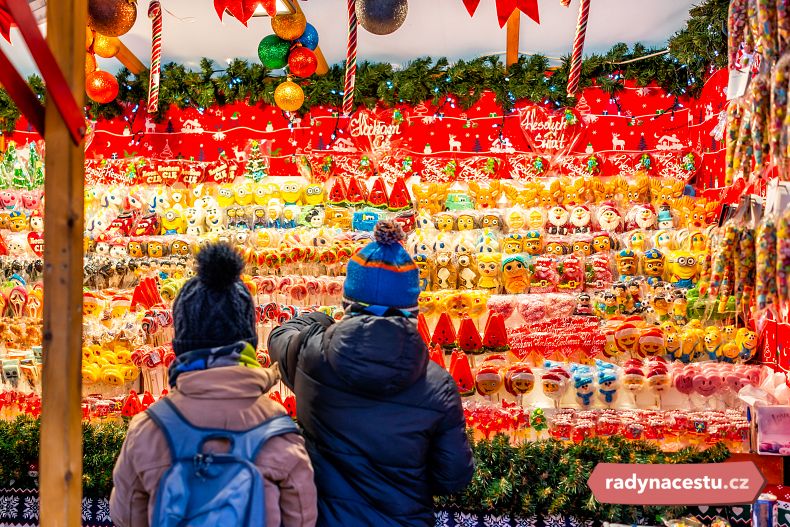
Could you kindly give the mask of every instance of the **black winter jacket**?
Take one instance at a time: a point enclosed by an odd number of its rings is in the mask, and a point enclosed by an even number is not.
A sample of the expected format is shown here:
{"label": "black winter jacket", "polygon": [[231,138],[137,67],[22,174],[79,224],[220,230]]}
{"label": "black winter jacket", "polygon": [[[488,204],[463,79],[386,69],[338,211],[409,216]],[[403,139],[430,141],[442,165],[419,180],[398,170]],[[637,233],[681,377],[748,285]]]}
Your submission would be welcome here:
{"label": "black winter jacket", "polygon": [[318,526],[377,526],[433,526],[432,497],[461,490],[470,482],[473,472],[472,453],[465,434],[465,424],[460,397],[452,377],[430,359],[413,321],[401,316],[379,317],[364,314],[353,316],[334,325],[332,318],[320,313],[312,313],[292,320],[273,331],[269,339],[269,350],[273,360],[279,362],[284,381],[296,393],[298,421],[304,430],[307,447],[314,467],[318,498]]}

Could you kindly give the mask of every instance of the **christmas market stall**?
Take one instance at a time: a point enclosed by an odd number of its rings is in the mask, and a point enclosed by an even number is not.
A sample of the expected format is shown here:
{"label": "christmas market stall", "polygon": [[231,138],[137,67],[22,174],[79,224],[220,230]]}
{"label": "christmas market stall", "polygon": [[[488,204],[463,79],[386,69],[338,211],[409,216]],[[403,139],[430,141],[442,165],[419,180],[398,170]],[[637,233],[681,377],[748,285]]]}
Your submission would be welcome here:
{"label": "christmas market stall", "polygon": [[[449,370],[460,392],[477,463],[475,478],[465,492],[436,500],[436,525],[569,527],[613,522],[648,524],[694,514],[704,523],[749,524],[749,507],[636,507],[600,503],[586,484],[597,463],[692,463],[755,459],[771,485],[783,485],[782,456],[790,455],[788,281],[790,231],[787,91],[790,74],[790,21],[783,2],[705,0],[683,15],[667,45],[617,44],[601,54],[584,51],[592,2],[454,0],[454,10],[506,43],[505,56],[465,54],[466,60],[412,57],[400,64],[363,61],[366,39],[405,31],[417,6],[404,0],[348,0],[343,16],[328,17],[316,2],[214,0],[209,22],[239,34],[256,34],[258,60],[206,58],[164,62],[183,43],[168,39],[168,24],[190,24],[154,0],[74,0],[63,4],[0,0],[0,32],[9,41],[23,33],[44,78],[1,76],[0,107],[0,360],[0,522],[31,526],[64,517],[90,525],[111,525],[107,503],[114,465],[129,420],[167,393],[173,334],[172,302],[193,272],[194,255],[209,241],[227,241],[245,258],[243,280],[256,302],[259,363],[270,366],[266,339],[274,328],[300,314],[318,310],[340,320],[346,262],[368,242],[379,220],[399,221],[421,278],[419,329],[434,362]],[[520,31],[553,24],[557,6],[574,21],[563,60],[519,52]],[[41,9],[45,9],[54,63],[30,44]],[[86,107],[76,130],[62,108],[61,80]],[[329,66],[320,45],[331,34],[342,34],[342,64]],[[296,398],[283,384],[268,394],[296,417]],[[779,500],[778,525],[790,525],[790,500],[782,488],[770,487]],[[143,30],[146,34],[143,61],[129,48]],[[429,8],[439,18],[450,1]],[[36,106],[46,99],[46,122]]]}

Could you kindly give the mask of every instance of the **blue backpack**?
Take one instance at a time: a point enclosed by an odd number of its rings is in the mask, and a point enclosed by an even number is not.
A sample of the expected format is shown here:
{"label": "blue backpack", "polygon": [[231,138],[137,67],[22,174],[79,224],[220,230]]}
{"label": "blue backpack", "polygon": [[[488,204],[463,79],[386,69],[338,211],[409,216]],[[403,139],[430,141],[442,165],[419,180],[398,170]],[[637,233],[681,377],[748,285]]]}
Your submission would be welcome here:
{"label": "blue backpack", "polygon": [[[272,437],[289,433],[298,433],[298,429],[290,417],[286,415],[275,417],[248,431],[236,432],[220,429],[199,428],[189,423],[170,400],[165,398],[150,407],[146,412],[163,432],[167,440],[172,458],[172,467],[166,471],[159,483],[151,525],[166,527],[262,526],[266,524],[263,479],[254,462],[261,448]],[[205,454],[203,450],[206,441],[217,440],[229,440],[230,450],[226,453]]]}

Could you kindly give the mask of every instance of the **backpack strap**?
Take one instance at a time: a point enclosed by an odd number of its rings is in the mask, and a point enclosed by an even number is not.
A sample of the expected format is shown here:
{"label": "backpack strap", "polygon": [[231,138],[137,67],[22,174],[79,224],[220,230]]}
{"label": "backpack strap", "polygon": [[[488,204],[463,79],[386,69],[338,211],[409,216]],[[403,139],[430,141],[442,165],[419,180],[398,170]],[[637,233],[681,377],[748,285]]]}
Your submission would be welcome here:
{"label": "backpack strap", "polygon": [[170,399],[165,396],[146,410],[147,415],[155,422],[165,437],[174,461],[190,459],[197,454],[205,440],[206,434],[200,433],[208,430],[196,428],[185,418]]}
{"label": "backpack strap", "polygon": [[260,450],[267,441],[273,437],[290,433],[299,433],[299,429],[288,415],[283,415],[272,418],[247,431],[235,431],[198,427],[191,424],[181,413],[169,398],[163,398],[146,410],[147,414],[158,426],[166,438],[173,460],[192,460],[196,454],[201,452],[204,444],[208,441],[216,439],[231,441],[231,448],[230,453],[239,458],[254,462]]}
{"label": "backpack strap", "polygon": [[299,430],[291,417],[287,415],[282,415],[269,419],[258,426],[246,432],[238,432],[234,433],[235,439],[232,451],[237,457],[249,460],[254,462],[263,446],[273,437],[293,433],[299,434]]}

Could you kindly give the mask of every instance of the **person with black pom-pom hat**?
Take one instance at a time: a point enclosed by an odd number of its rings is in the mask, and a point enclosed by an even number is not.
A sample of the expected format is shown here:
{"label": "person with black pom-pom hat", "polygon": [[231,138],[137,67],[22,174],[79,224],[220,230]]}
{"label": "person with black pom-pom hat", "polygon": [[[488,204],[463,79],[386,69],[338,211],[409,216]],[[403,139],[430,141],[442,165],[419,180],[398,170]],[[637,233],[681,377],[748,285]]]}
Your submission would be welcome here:
{"label": "person with black pom-pom hat", "polygon": [[[183,500],[201,489],[162,489],[159,481],[172,476],[171,438],[175,444],[186,443],[187,437],[169,437],[150,410],[159,405],[169,405],[189,424],[180,423],[189,433],[202,434],[210,432],[212,438],[224,438],[222,431],[257,431],[277,419],[283,424],[280,432],[263,443],[250,460],[261,475],[263,484],[259,495],[242,497],[265,505],[265,525],[271,527],[312,527],[316,520],[316,494],[312,468],[302,437],[289,418],[282,419],[285,409],[265,395],[280,378],[275,368],[262,368],[256,359],[257,338],[253,298],[240,279],[243,263],[239,254],[228,244],[212,244],[201,249],[197,256],[197,276],[186,282],[173,304],[174,333],[173,346],[176,358],[169,368],[170,394],[142,413],[133,418],[113,474],[114,487],[110,502],[111,519],[117,527],[136,527],[165,524],[156,518],[158,494],[179,494]],[[227,439],[211,439],[206,442],[202,453],[221,453],[228,450]],[[180,524],[206,525],[186,516]],[[171,515],[183,503],[169,505]]]}
{"label": "person with black pom-pom hat", "polygon": [[268,342],[270,357],[279,363],[283,380],[296,394],[298,417],[313,464],[318,495],[318,526],[433,526],[432,496],[457,492],[465,488],[473,476],[473,458],[467,439],[460,395],[450,374],[428,358],[428,351],[417,330],[415,315],[418,311],[419,277],[417,267],[401,243],[405,236],[397,222],[379,222],[374,231],[374,240],[349,260],[344,288],[345,317],[338,323],[323,313],[311,313],[292,319],[273,331]]}

